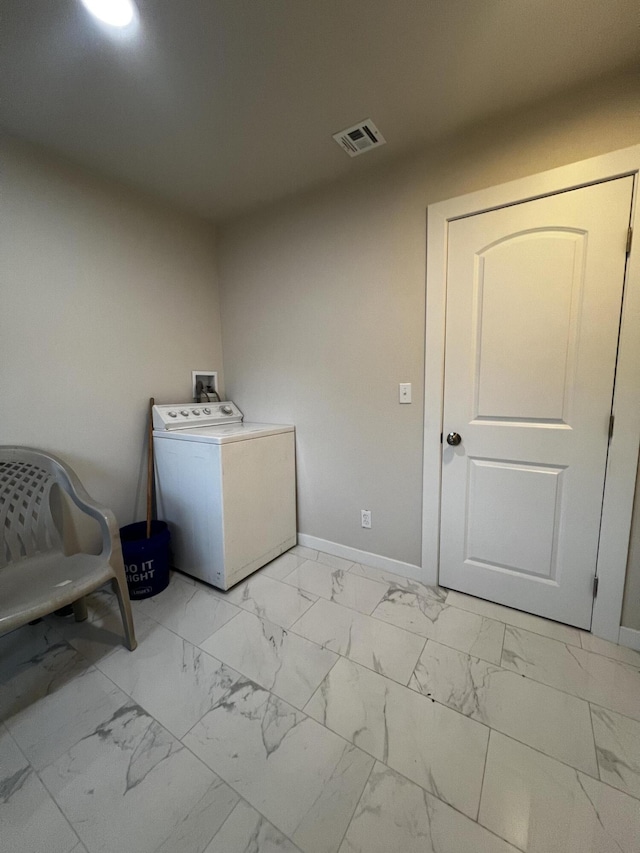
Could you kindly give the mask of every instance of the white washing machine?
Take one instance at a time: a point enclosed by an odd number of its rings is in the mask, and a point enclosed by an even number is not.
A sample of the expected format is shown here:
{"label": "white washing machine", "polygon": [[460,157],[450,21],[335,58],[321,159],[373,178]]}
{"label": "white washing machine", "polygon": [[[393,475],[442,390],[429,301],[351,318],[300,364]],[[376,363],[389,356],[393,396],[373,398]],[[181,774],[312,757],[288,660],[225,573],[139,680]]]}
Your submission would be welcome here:
{"label": "white washing machine", "polygon": [[153,406],[153,417],[158,517],[169,523],[175,567],[192,576],[225,590],[296,544],[296,503],[294,426],[244,422],[242,414],[232,401],[203,405],[183,404]]}

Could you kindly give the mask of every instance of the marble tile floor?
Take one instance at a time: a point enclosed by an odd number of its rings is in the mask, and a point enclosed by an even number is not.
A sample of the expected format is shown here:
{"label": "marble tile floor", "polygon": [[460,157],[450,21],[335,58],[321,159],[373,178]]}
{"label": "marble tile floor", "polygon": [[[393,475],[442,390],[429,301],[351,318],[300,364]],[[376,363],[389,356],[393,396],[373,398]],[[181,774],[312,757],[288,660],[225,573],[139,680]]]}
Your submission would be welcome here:
{"label": "marble tile floor", "polygon": [[640,853],[640,654],[566,626],[306,548],[296,546],[226,594],[176,572],[164,593],[133,605],[139,646],[132,654],[123,647],[117,605],[108,591],[91,595],[87,623],[53,616],[0,638],[0,853],[401,853]]}

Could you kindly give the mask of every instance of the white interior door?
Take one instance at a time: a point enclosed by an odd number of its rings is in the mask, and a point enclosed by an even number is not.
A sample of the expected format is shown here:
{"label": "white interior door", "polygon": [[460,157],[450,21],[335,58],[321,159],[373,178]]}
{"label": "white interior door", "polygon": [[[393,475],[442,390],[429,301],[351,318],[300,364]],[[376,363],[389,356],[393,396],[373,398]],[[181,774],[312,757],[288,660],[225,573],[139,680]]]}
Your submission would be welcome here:
{"label": "white interior door", "polygon": [[[449,224],[441,515],[440,581],[441,585],[584,628],[590,627],[621,306],[633,180],[626,177],[456,220]],[[446,444],[449,432],[462,436],[457,447]]]}

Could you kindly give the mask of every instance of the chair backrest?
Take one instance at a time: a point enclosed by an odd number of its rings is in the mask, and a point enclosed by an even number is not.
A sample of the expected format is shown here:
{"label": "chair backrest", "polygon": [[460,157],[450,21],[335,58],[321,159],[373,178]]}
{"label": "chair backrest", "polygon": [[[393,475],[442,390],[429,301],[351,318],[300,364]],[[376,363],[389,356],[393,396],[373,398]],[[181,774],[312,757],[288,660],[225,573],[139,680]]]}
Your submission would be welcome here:
{"label": "chair backrest", "polygon": [[48,455],[30,449],[13,447],[0,447],[0,568],[17,561],[45,552],[60,548],[60,538],[52,516],[50,503],[51,491],[57,480],[55,465]]}

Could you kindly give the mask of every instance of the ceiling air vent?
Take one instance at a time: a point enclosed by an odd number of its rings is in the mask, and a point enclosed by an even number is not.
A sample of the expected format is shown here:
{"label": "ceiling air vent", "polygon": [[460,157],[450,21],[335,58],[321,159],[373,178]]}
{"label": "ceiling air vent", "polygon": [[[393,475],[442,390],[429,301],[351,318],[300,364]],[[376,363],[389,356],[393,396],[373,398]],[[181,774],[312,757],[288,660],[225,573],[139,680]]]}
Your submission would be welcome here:
{"label": "ceiling air vent", "polygon": [[369,118],[347,129],[333,135],[334,140],[348,153],[350,157],[354,157],[381,145],[385,144],[385,139],[375,125]]}

